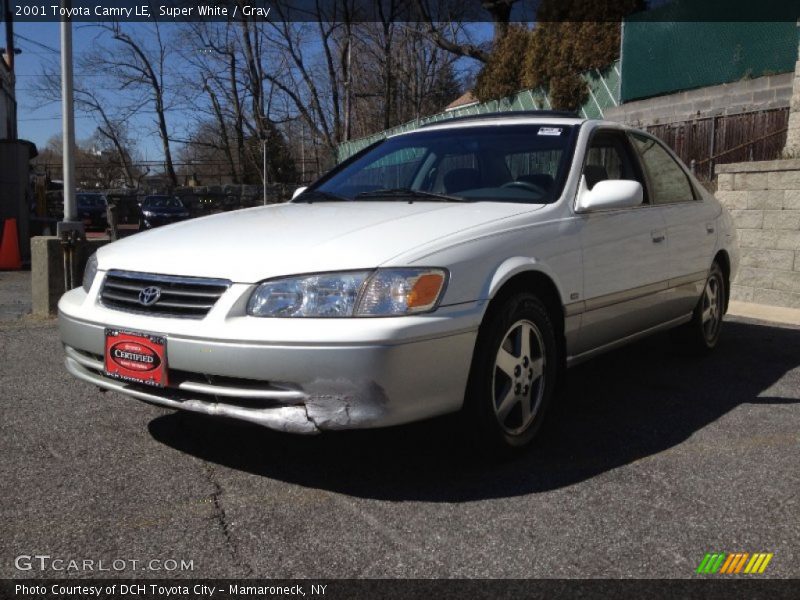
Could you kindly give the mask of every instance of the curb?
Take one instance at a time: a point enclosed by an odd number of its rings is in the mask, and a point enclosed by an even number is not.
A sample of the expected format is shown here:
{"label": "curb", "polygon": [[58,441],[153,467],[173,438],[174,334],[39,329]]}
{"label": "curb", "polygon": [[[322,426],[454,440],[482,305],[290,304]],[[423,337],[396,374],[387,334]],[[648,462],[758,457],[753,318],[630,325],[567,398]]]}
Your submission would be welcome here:
{"label": "curb", "polygon": [[749,318],[787,325],[800,326],[800,309],[789,308],[736,301],[730,301],[727,314],[733,316]]}

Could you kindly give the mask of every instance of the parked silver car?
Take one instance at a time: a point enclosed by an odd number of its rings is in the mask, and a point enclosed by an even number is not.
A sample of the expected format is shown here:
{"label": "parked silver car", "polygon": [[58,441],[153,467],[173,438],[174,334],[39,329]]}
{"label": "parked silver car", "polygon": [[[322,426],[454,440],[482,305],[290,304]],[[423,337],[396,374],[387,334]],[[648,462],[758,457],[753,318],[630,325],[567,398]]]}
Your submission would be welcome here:
{"label": "parked silver car", "polygon": [[79,379],[161,406],[235,418],[294,433],[395,425],[457,411],[482,439],[502,447],[521,447],[533,440],[554,397],[561,369],[652,333],[680,326],[686,347],[706,352],[717,345],[731,277],[739,264],[735,232],[727,212],[662,143],[645,133],[611,122],[526,113],[455,119],[388,139],[351,158],[285,204],[224,213],[143,233],[101,248],[87,268],[83,287],[65,293],[58,306],[67,369]]}

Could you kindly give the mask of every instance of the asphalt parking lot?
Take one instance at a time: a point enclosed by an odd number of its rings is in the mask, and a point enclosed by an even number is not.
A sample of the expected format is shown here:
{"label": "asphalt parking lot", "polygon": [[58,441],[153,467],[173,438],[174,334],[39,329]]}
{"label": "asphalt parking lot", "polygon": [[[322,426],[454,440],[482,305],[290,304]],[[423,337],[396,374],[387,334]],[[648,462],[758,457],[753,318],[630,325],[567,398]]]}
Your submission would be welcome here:
{"label": "asphalt parking lot", "polygon": [[81,383],[65,373],[55,322],[25,316],[29,273],[0,273],[0,521],[1,577],[55,577],[74,573],[15,569],[15,556],[41,554],[67,559],[192,560],[192,571],[84,572],[75,576],[298,577],[615,577],[690,578],[706,552],[774,552],[764,577],[800,577],[800,329],[735,318],[728,319],[718,351],[709,358],[692,359],[676,354],[663,334],[570,370],[570,383],[537,448],[515,459],[497,463],[445,434],[447,419],[389,430],[296,437],[248,426],[160,409]]}

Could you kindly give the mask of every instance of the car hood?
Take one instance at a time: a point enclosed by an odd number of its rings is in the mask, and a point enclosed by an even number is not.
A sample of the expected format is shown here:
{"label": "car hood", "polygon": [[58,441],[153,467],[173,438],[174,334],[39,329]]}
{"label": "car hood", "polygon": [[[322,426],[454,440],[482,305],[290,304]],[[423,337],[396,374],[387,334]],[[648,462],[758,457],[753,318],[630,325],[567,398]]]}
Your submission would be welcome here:
{"label": "car hood", "polygon": [[537,209],[543,206],[486,202],[467,203],[409,202],[402,201],[386,202],[352,202],[292,203],[234,211],[191,220],[138,234],[106,246],[97,251],[100,270],[115,269],[176,275],[224,278],[236,282],[255,282],[271,277],[301,273],[372,268],[421,245],[439,241],[445,246],[447,237],[466,230],[479,228],[492,222]]}

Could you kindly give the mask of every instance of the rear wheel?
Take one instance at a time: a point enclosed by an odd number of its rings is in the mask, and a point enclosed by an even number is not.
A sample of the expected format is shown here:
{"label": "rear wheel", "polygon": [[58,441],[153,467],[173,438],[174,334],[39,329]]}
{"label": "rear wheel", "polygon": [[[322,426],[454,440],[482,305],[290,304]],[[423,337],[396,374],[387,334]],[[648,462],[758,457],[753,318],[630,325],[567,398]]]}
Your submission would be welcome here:
{"label": "rear wheel", "polygon": [[720,335],[725,307],[727,284],[724,274],[718,263],[713,262],[701,296],[694,310],[691,321],[676,330],[678,341],[684,349],[690,352],[703,354],[711,352],[716,346]]}
{"label": "rear wheel", "polygon": [[465,415],[472,433],[496,449],[511,449],[524,447],[532,441],[540,429],[557,381],[559,359],[554,326],[545,307],[536,296],[529,294],[517,294],[509,299],[497,310],[488,315],[480,330],[470,375],[470,381],[465,402]]}

